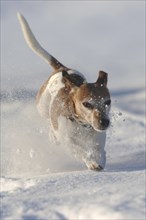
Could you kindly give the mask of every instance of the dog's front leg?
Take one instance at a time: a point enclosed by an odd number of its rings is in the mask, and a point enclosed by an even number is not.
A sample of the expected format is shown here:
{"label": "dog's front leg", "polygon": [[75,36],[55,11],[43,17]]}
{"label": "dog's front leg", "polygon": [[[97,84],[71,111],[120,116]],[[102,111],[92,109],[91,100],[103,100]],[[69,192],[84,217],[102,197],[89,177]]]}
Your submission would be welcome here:
{"label": "dog's front leg", "polygon": [[99,171],[103,170],[105,166],[106,162],[106,154],[105,150],[101,152],[98,151],[94,152],[89,156],[83,159],[87,167],[92,170]]}
{"label": "dog's front leg", "polygon": [[83,160],[88,168],[92,170],[99,171],[103,170],[105,166],[106,162],[106,153],[104,149],[105,146],[106,134],[105,132],[101,133],[102,132],[98,133],[97,138],[95,140],[96,144],[95,142],[93,146],[92,144],[92,147],[89,147],[87,152],[86,153],[86,157],[83,158]]}

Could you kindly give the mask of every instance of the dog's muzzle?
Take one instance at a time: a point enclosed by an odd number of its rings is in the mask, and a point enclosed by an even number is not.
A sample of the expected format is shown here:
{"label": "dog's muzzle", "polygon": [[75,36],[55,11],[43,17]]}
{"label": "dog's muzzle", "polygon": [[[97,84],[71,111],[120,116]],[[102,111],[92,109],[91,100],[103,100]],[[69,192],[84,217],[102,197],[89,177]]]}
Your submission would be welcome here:
{"label": "dog's muzzle", "polygon": [[93,115],[93,126],[95,130],[100,131],[106,130],[110,125],[110,120],[107,114],[99,112],[100,111],[95,111]]}
{"label": "dog's muzzle", "polygon": [[105,130],[109,127],[110,123],[110,120],[107,118],[103,118],[101,119],[100,120],[100,128],[101,130]]}

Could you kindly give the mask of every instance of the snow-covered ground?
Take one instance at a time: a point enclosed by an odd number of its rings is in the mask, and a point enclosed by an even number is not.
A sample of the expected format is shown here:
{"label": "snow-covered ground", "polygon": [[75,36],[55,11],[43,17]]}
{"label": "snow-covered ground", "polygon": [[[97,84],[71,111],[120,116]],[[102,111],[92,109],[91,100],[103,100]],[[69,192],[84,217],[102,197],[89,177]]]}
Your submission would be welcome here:
{"label": "snow-covered ground", "polygon": [[[145,116],[145,61],[144,54],[145,38],[144,1],[78,1],[28,1],[1,1],[1,8],[1,117],[1,215],[1,219],[17,220],[82,219],[133,220],[145,220]],[[104,172],[95,172],[87,170],[84,164],[73,157],[66,146],[59,147],[49,143],[47,131],[47,124],[38,114],[35,104],[35,95],[40,86],[47,78],[51,72],[51,68],[35,55],[27,46],[22,36],[16,15],[18,10],[28,19],[33,31],[43,46],[63,63],[84,73],[89,82],[95,81],[97,77],[97,70],[102,69],[109,73],[109,87],[112,96],[111,125],[107,132],[107,141],[106,145],[107,157],[107,164]]]}

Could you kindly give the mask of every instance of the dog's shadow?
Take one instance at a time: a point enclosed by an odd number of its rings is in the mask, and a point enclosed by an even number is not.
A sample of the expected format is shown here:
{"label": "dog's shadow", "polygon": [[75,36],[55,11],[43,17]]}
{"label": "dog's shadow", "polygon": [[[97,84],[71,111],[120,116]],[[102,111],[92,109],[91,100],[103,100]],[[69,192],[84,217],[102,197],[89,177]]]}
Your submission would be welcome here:
{"label": "dog's shadow", "polygon": [[128,172],[133,171],[138,171],[142,170],[141,171],[146,169],[146,158],[145,151],[141,151],[141,152],[130,154],[132,155],[123,156],[117,157],[117,160],[113,162],[109,161],[107,161],[106,170],[110,172],[117,172],[117,171],[119,172],[130,171]]}

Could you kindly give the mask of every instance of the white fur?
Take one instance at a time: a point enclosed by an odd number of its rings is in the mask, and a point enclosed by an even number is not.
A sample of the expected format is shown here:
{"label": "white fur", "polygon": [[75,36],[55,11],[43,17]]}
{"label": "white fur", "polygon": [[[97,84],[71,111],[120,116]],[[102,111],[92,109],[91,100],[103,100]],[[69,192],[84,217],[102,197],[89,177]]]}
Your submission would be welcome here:
{"label": "white fur", "polygon": [[49,116],[50,118],[50,109],[51,109],[50,107],[52,104],[55,98],[58,93],[59,90],[64,87],[64,85],[62,81],[62,72],[57,72],[59,73],[54,74],[49,80],[46,88],[41,96],[37,106],[38,110],[42,116],[44,116],[48,118]]}
{"label": "white fur", "polygon": [[51,100],[50,105],[51,106],[53,101],[54,101],[55,98],[58,93],[59,90],[64,87],[64,83],[62,81],[62,72],[57,72],[59,73],[54,74],[50,79],[46,88],[46,91],[44,92],[49,92],[51,96]]}
{"label": "white fur", "polygon": [[17,16],[21,26],[24,37],[28,45],[35,53],[41,57],[48,63],[50,63],[50,61],[52,57],[45,49],[41,47],[41,46],[36,39],[29,26],[25,18],[19,13],[17,13]]}

